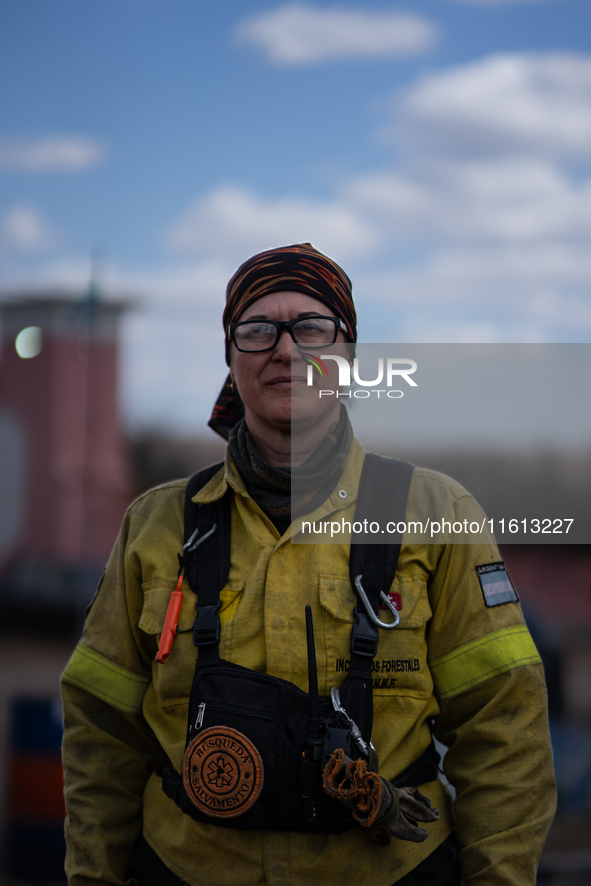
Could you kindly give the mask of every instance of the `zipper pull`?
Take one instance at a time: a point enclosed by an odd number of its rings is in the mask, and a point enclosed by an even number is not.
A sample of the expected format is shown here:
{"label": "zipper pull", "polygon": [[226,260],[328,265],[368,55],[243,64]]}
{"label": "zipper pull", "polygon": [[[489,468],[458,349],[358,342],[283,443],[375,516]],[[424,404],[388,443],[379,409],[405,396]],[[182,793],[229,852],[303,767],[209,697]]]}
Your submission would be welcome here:
{"label": "zipper pull", "polygon": [[206,705],[207,703],[203,702],[199,704],[197,717],[195,723],[195,729],[196,731],[200,729],[203,723]]}

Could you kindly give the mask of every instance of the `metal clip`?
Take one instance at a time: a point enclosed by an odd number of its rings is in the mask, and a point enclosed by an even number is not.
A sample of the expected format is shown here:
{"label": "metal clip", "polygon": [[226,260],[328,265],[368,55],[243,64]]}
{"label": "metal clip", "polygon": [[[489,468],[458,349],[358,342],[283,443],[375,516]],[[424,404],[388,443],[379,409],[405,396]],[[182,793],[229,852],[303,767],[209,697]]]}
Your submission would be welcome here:
{"label": "metal clip", "polygon": [[391,630],[397,627],[400,622],[400,615],[387,596],[382,590],[380,593],[380,597],[394,618],[393,622],[389,624],[382,622],[379,617],[375,615],[368,598],[363,588],[361,581],[361,574],[354,579],[355,587],[360,597],[369,618],[379,628],[385,630]]}
{"label": "metal clip", "polygon": [[194,544],[193,543],[199,532],[199,527],[197,527],[187,542],[183,546],[183,550],[186,554],[194,551],[208,538],[217,530],[217,523],[215,523],[213,527],[200,539]]}
{"label": "metal clip", "polygon": [[333,707],[336,712],[340,712],[344,714],[348,717],[346,710],[342,706],[340,696],[340,690],[336,687],[332,687],[330,695],[331,695],[331,700]]}
{"label": "metal clip", "polygon": [[341,702],[339,689],[336,687],[331,687],[331,699],[334,710],[345,716],[350,725],[350,734],[353,741],[362,755],[368,758],[369,754],[368,746],[363,738],[360,730],[356,723],[348,714]]}
{"label": "metal clip", "polygon": [[195,730],[199,730],[202,726],[205,712],[206,705],[205,701],[199,704],[197,717],[195,723]]}

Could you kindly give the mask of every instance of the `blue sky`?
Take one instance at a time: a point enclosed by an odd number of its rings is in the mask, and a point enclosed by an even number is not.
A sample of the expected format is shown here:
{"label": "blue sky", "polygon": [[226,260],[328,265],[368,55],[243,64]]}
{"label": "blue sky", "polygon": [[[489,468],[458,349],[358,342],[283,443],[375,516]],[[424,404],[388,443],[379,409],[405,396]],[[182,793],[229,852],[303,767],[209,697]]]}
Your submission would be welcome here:
{"label": "blue sky", "polygon": [[189,433],[203,428],[214,392],[224,373],[220,319],[225,282],[239,263],[257,250],[306,239],[339,261],[353,279],[364,341],[589,341],[591,337],[591,5],[588,0],[415,0],[404,3],[299,3],[169,0],[5,0],[0,9],[0,291],[5,294],[62,287],[77,295],[88,285],[92,250],[99,254],[99,278],[106,297],[134,296],[136,305],[123,324],[122,401],[125,419],[130,427],[161,425]]}

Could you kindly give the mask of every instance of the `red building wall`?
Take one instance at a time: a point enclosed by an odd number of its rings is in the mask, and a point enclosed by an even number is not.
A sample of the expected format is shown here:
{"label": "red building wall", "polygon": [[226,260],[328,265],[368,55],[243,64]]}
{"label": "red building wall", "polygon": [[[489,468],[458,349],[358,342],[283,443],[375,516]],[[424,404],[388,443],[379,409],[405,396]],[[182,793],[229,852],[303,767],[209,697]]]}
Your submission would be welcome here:
{"label": "red building wall", "polygon": [[[13,423],[21,439],[23,469],[18,502],[0,502],[0,508],[19,506],[20,522],[0,551],[0,566],[23,557],[75,566],[103,564],[109,553],[130,495],[129,472],[118,418],[117,397],[117,329],[122,305],[87,301],[77,302],[55,299],[22,300],[0,306],[2,325],[2,349],[0,353],[0,408],[5,424]],[[14,342],[20,330],[33,326],[42,328],[42,349],[38,355],[25,360],[17,354]]]}

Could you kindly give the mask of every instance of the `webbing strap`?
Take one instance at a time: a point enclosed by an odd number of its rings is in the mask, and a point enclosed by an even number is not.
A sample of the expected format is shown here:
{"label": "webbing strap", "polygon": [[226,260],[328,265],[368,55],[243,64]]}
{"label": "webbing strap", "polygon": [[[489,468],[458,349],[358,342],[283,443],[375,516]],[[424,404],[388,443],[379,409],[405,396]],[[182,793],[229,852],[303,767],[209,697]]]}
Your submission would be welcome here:
{"label": "webbing strap", "polygon": [[[383,544],[381,531],[388,523],[404,521],[413,464],[368,453],[365,458],[360,481],[354,522],[368,527],[363,532],[353,534],[350,551],[350,575],[353,588],[357,576],[361,576],[362,584],[374,613],[378,616],[381,591],[388,592],[395,576],[403,533],[388,533],[388,542]],[[230,496],[229,489],[222,499],[196,507],[191,498],[222,468],[221,462],[197,473],[189,479],[185,500],[185,545],[191,538],[194,542],[183,555],[186,576],[190,586],[198,596],[193,634],[194,643],[199,649],[199,658],[204,665],[219,661],[218,648],[220,636],[219,595],[228,578],[230,566]],[[370,680],[372,659],[377,655],[378,629],[372,622],[363,604],[358,600],[354,612],[355,623],[351,633],[351,675]],[[378,522],[380,533],[372,533],[368,526]]]}
{"label": "webbing strap", "polygon": [[[355,581],[359,577],[374,614],[379,616],[380,592],[387,594],[395,577],[403,534],[397,531],[387,534],[387,543],[384,543],[383,534],[387,525],[398,524],[404,521],[411,479],[414,466],[410,463],[373,454],[366,454],[361,477],[354,520],[355,524],[366,527],[362,532],[352,533],[349,566],[352,588],[357,591]],[[372,660],[377,653],[379,629],[370,618],[362,601],[358,599],[354,612],[355,623],[351,635],[351,672],[367,678],[371,670]],[[371,527],[377,523],[377,532],[372,532]]]}
{"label": "webbing strap", "polygon": [[195,494],[220,471],[224,463],[219,463],[197,472],[188,481],[185,499],[185,518],[184,539],[185,547],[191,539],[188,549],[183,551],[183,561],[186,579],[198,598],[195,608],[196,616],[193,627],[193,641],[199,649],[199,659],[202,664],[215,664],[219,659],[220,621],[219,617],[220,601],[220,592],[227,582],[230,566],[230,498],[229,491],[219,500],[197,506],[191,501]]}
{"label": "webbing strap", "polygon": [[434,781],[438,778],[438,766],[440,759],[432,741],[429,745],[419,757],[397,776],[391,780],[394,786],[400,788],[412,786],[413,787],[418,787],[423,784]]}

